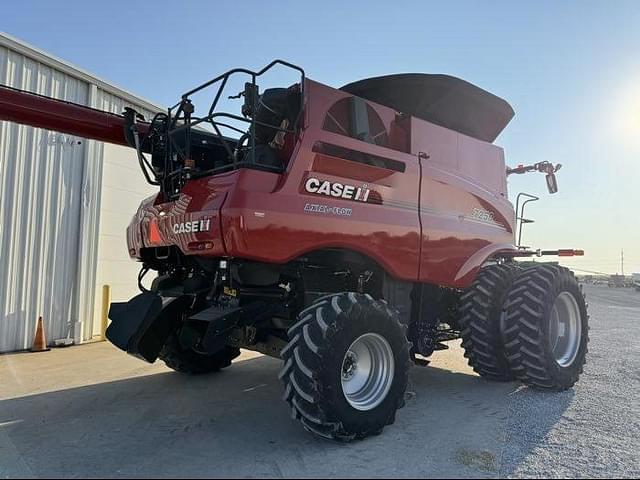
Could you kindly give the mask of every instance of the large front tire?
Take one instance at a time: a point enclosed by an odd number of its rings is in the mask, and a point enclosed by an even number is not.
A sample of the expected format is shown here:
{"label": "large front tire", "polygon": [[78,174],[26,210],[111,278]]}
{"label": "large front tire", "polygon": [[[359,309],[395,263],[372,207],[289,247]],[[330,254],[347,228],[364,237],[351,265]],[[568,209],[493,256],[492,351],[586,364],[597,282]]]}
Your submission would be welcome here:
{"label": "large front tire", "polygon": [[563,390],[570,388],[577,382],[586,361],[588,337],[588,317],[586,303],[578,282],[573,273],[566,268],[552,265],[541,265],[524,270],[515,282],[507,300],[505,334],[507,357],[513,369],[518,372],[518,379],[527,384],[544,389]]}
{"label": "large front tire", "polygon": [[290,405],[293,418],[299,420],[308,431],[325,438],[342,441],[360,439],[380,433],[385,426],[394,423],[396,410],[403,405],[410,365],[409,344],[406,337],[406,327],[400,323],[398,316],[385,303],[365,294],[341,293],[323,298],[301,312],[298,323],[288,331],[290,342],[281,353],[284,363],[280,376],[285,386],[284,398]]}

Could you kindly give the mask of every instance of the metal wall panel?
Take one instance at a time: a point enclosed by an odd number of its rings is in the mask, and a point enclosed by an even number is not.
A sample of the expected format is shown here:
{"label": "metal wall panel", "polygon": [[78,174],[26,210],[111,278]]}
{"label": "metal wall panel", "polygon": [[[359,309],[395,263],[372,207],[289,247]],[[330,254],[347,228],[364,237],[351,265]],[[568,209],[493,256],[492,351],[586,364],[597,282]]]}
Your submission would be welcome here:
{"label": "metal wall panel", "polygon": [[[78,236],[82,166],[85,150],[85,142],[78,138],[1,121],[0,131],[0,351],[28,348],[38,316],[43,315],[49,338],[61,338],[69,335],[76,283]],[[61,99],[86,104],[88,89],[87,84],[32,60],[8,49],[0,47],[0,83]]]}
{"label": "metal wall panel", "polygon": [[[104,144],[76,137],[0,121],[0,352],[30,348],[38,316],[43,315],[48,341],[71,336],[77,342],[90,339],[94,330],[95,303],[100,280],[96,277],[99,241]],[[42,52],[0,33],[0,83],[41,94],[118,113],[127,105],[132,105],[147,116],[154,106]]]}

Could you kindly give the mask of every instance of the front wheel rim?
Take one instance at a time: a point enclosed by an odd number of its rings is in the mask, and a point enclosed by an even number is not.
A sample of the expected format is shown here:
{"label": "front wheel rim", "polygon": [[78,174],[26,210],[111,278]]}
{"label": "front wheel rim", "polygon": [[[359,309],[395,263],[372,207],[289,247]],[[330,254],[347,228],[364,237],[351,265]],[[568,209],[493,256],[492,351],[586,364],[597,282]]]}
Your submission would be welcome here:
{"label": "front wheel rim", "polygon": [[374,409],[384,401],[392,385],[395,371],[395,361],[392,348],[387,340],[379,334],[367,333],[357,338],[350,346],[343,358],[341,373],[341,382],[343,393],[350,406],[361,411],[368,411]]}
{"label": "front wheel rim", "polygon": [[549,323],[549,339],[554,357],[557,363],[562,367],[569,367],[575,360],[581,345],[582,321],[580,310],[577,302],[574,296],[570,293],[565,291],[559,294],[555,301],[551,311]]}

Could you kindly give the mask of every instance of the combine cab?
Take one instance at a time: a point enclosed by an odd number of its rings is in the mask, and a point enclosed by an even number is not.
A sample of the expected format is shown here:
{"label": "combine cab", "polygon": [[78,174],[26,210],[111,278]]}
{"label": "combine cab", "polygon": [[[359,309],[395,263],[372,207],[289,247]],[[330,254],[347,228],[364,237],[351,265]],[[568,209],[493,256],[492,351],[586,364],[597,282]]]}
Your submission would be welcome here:
{"label": "combine cab", "polygon": [[[261,71],[234,69],[184,94],[175,106],[147,121],[131,109],[119,116],[0,87],[0,118],[132,147],[144,175],[159,191],[140,205],[125,234],[131,259],[140,262],[140,294],[126,303],[112,304],[108,337],[118,348],[152,363],[159,358],[174,370],[196,375],[228,367],[243,347],[283,359],[280,377],[292,416],[310,431],[328,439],[351,440],[379,433],[403,404],[410,364],[424,365],[435,350],[447,348],[446,342],[461,338],[471,367],[483,377],[500,381],[518,380],[541,388],[559,390],[570,388],[577,380],[585,361],[588,328],[585,302],[574,275],[562,266],[543,264],[523,269],[515,259],[534,256],[582,254],[574,250],[535,251],[514,245],[515,213],[507,193],[507,174],[535,171],[544,172],[551,192],[556,191],[555,166],[546,162],[507,169],[502,149],[492,143],[515,113],[505,101],[464,81],[444,75],[403,74],[364,80],[335,89],[307,79],[302,68],[277,60]],[[296,84],[265,88],[261,84],[265,74],[276,68],[288,69],[300,77]],[[220,105],[230,80],[243,77],[244,89],[237,95],[238,113],[223,112]],[[209,99],[202,114],[197,113],[194,97]]]}

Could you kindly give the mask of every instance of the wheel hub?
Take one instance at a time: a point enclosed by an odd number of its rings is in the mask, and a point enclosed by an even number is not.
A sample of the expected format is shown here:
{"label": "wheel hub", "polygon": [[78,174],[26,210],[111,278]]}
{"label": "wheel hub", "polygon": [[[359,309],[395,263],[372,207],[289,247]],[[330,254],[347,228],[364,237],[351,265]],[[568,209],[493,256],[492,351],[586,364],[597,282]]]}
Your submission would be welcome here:
{"label": "wheel hub", "polygon": [[549,339],[556,362],[563,367],[568,367],[575,361],[581,344],[582,324],[582,320],[579,308],[577,302],[572,294],[566,291],[559,294],[554,303],[549,319]]}
{"label": "wheel hub", "polygon": [[342,372],[342,377],[343,381],[347,381],[351,379],[356,373],[357,369],[357,365],[358,359],[356,354],[352,351],[348,351],[346,355],[343,363]]}
{"label": "wheel hub", "polygon": [[395,362],[392,348],[386,339],[380,335],[372,333],[368,333],[356,339],[347,350],[343,359],[341,373],[341,382],[343,393],[348,403],[354,408],[361,411],[372,410],[383,402],[389,392],[394,379]]}

